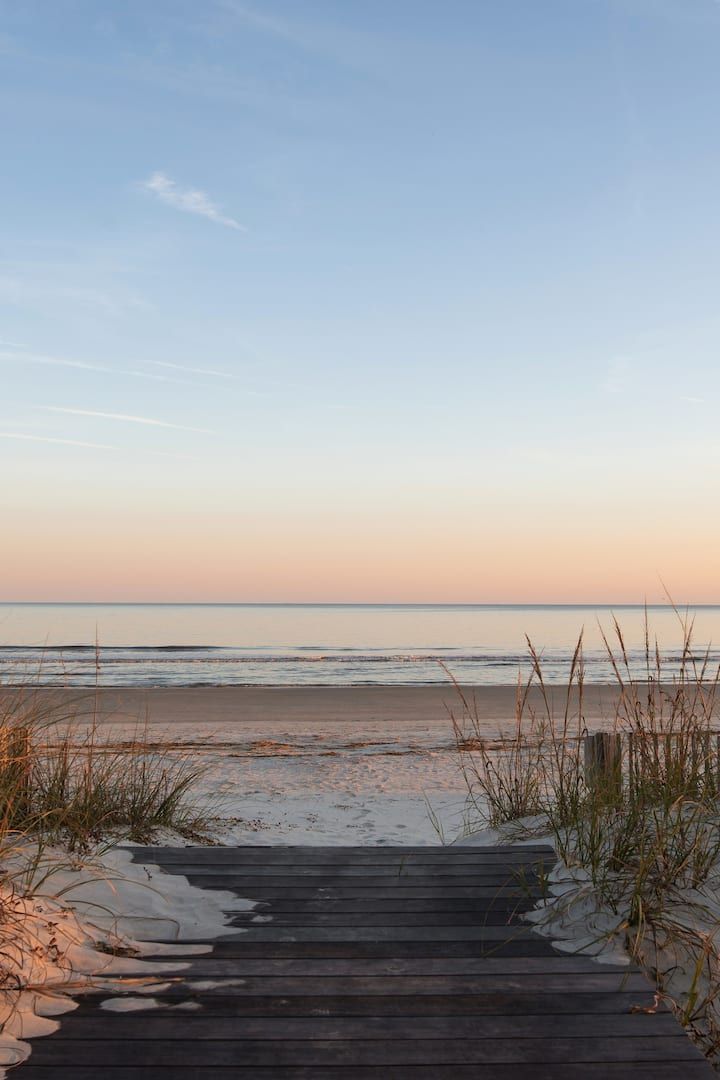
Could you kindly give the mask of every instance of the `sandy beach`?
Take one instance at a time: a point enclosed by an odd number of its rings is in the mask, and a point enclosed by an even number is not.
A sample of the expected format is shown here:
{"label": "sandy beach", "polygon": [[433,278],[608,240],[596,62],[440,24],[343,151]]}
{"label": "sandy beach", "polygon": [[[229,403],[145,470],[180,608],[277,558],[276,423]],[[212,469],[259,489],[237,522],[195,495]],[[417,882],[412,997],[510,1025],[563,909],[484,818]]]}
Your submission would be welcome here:
{"label": "sandy beach", "polygon": [[[93,711],[97,702],[97,716],[101,723],[125,723],[130,719],[146,719],[153,725],[207,724],[211,727],[229,723],[257,727],[260,734],[266,722],[308,725],[340,722],[352,725],[357,731],[363,724],[376,722],[390,724],[425,723],[440,725],[448,730],[449,711],[459,711],[460,704],[457,693],[448,686],[369,686],[365,687],[251,686],[120,688],[101,688],[97,691],[80,688],[60,689],[39,687],[31,691],[35,696],[76,708],[79,716],[86,716]],[[514,686],[493,686],[464,686],[463,693],[475,704],[489,735],[511,730],[517,693]],[[588,725],[601,725],[612,718],[617,688],[611,685],[589,685],[584,688],[584,715]],[[565,698],[566,686],[553,686],[548,693],[559,709]],[[541,697],[536,687],[528,698],[531,706],[541,708]],[[0,691],[0,708],[4,699],[18,692],[3,687]]]}
{"label": "sandy beach", "polygon": [[[282,843],[349,844],[436,843],[456,837],[466,826],[465,791],[449,715],[460,704],[452,687],[414,687],[223,687],[101,689],[97,692],[37,688],[32,695],[86,720],[95,713],[105,739],[116,746],[137,737],[139,723],[147,745],[169,747],[177,754],[189,754],[204,767],[199,795],[212,801],[223,821],[215,836],[223,843]],[[490,739],[512,730],[515,699],[514,687],[465,687],[467,697],[474,699],[484,731]],[[613,713],[614,687],[587,687],[583,716],[589,729],[606,725]],[[552,692],[559,708],[564,688],[555,687]]]}

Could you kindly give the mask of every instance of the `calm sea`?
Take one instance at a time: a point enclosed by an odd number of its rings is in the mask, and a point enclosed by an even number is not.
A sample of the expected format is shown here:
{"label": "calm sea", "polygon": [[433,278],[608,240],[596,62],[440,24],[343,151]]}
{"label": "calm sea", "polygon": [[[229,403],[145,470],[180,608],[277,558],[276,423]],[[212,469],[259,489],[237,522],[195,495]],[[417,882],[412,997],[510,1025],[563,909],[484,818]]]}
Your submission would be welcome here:
{"label": "calm sea", "polygon": [[[599,623],[609,630],[614,612],[621,621],[635,670],[642,670],[644,611],[641,607],[398,605],[221,605],[79,604],[0,604],[0,680],[16,684],[30,679],[47,685],[164,686],[191,685],[418,685],[446,682],[445,664],[463,684],[512,684],[528,669],[526,633],[543,653],[547,681],[565,681],[574,644],[584,628],[587,680],[597,682],[611,681],[611,673],[601,641]],[[678,662],[682,636],[677,616],[670,608],[656,607],[649,610],[651,627],[670,666]],[[697,650],[720,640],[720,605],[692,608]],[[720,649],[710,649],[714,663],[720,661]]]}

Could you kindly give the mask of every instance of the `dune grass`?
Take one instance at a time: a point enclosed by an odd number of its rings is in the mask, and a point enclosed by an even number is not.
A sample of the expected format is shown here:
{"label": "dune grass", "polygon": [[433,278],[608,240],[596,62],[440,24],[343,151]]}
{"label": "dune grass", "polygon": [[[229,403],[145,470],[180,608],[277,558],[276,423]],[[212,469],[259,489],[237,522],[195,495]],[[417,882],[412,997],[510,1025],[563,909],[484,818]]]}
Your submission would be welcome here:
{"label": "dune grass", "polygon": [[453,721],[467,787],[469,811],[475,827],[530,827],[551,838],[558,856],[580,884],[574,895],[591,895],[598,910],[617,915],[627,949],[656,979],[658,985],[707,1052],[720,1058],[720,766],[716,708],[720,670],[711,666],[708,652],[695,652],[691,621],[680,616],[682,646],[679,667],[671,676],[646,622],[643,678],[634,677],[621,626],[614,620],[611,636],[602,636],[616,681],[615,707],[607,728],[619,758],[605,770],[585,761],[583,699],[585,684],[582,637],[575,648],[568,685],[559,696],[544,681],[542,659],[529,641],[530,677],[518,686],[514,731],[508,739],[488,741],[473,701],[462,694]]}
{"label": "dune grass", "polygon": [[29,835],[45,843],[59,844],[73,850],[90,847],[106,838],[122,836],[136,842],[148,842],[158,828],[173,830],[186,837],[198,839],[205,825],[204,811],[193,801],[192,790],[202,771],[188,756],[147,746],[144,725],[138,721],[133,737],[118,748],[107,745],[103,739],[96,699],[87,712],[88,696],[73,698],[24,688],[3,696],[0,714],[0,851],[6,837]]}
{"label": "dune grass", "polygon": [[196,841],[206,840],[207,812],[193,799],[193,787],[203,769],[178,751],[150,746],[144,724],[138,720],[133,737],[117,748],[104,740],[97,694],[80,692],[75,696],[26,686],[6,689],[0,696],[0,1066],[16,1065],[28,1055],[27,1045],[16,1037],[29,1001],[49,995],[56,1003],[75,989],[80,993],[92,983],[92,975],[75,976],[71,961],[80,946],[98,955],[98,971],[103,968],[102,954],[126,948],[122,938],[76,920],[60,893],[54,902],[48,880],[67,872],[88,875],[88,881],[105,875],[102,854],[117,841],[153,842],[159,830],[169,830]]}

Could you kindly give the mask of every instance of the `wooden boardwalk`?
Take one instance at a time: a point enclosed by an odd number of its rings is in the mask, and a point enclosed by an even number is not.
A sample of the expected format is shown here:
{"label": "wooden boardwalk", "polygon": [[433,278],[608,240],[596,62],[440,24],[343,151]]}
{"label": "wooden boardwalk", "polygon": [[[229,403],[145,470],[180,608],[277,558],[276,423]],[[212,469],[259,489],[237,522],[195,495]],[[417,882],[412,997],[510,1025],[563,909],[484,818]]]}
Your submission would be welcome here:
{"label": "wooden boardwalk", "polygon": [[516,918],[540,892],[538,871],[555,862],[551,848],[333,848],[246,847],[228,848],[136,849],[136,857],[186,875],[198,886],[230,889],[260,902],[257,911],[235,917],[248,932],[217,942],[212,954],[192,960],[182,980],[160,995],[166,1009],[120,1014],[100,1011],[98,998],[86,998],[77,1011],[64,1017],[58,1034],[34,1041],[31,1060],[19,1068],[19,1080],[300,1080],[340,1078],[347,1080],[620,1080],[696,1080],[716,1076],[667,1010],[649,1014],[633,1010],[652,1007],[653,992],[642,974],[559,953]]}

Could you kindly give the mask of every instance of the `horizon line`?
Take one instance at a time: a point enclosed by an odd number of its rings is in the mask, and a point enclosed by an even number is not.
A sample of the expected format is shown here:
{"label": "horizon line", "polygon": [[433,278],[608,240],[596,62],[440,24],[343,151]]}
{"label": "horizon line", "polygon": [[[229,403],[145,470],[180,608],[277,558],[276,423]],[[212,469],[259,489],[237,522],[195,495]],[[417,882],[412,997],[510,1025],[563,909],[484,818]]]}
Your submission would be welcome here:
{"label": "horizon line", "polygon": [[236,607],[399,607],[522,608],[604,608],[675,609],[720,607],[720,600],[672,602],[586,601],[355,601],[351,600],[333,601],[311,600],[271,601],[229,600],[224,601],[210,600],[10,600],[0,599],[0,606],[135,606]]}

